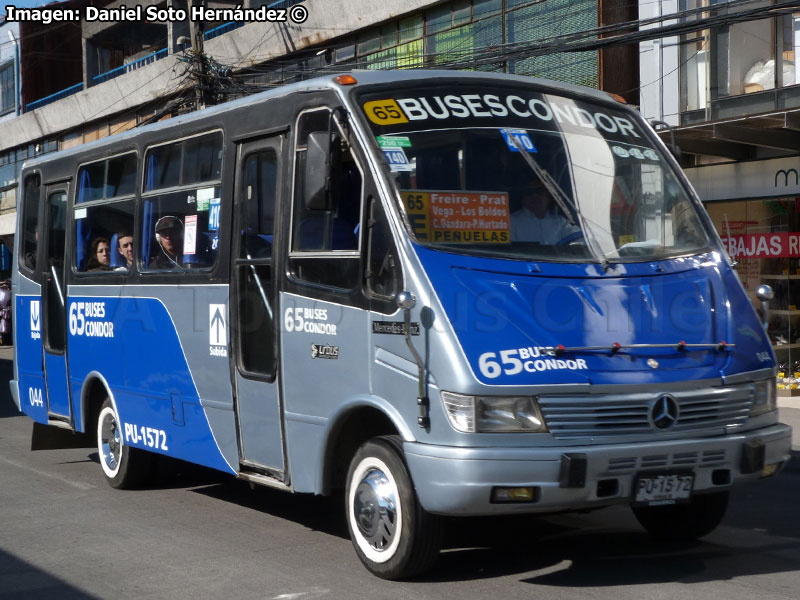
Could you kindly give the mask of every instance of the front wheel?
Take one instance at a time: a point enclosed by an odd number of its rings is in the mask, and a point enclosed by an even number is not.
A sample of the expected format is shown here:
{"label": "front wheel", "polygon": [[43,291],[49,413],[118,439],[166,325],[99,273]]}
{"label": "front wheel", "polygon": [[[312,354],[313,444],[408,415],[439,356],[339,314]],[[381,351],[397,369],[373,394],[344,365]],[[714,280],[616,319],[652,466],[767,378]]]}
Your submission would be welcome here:
{"label": "front wheel", "polygon": [[132,488],[142,484],[147,478],[151,469],[153,455],[145,451],[128,446],[124,443],[121,425],[114,406],[110,399],[106,398],[101,408],[97,423],[97,444],[100,463],[107,481],[112,487],[120,489]]}
{"label": "front wheel", "polygon": [[441,519],[424,511],[417,499],[402,453],[401,441],[391,436],[371,440],[362,445],[352,459],[347,477],[346,510],[348,526],[353,544],[360,559],[369,571],[384,579],[401,579],[420,574],[432,566],[438,556],[443,530]]}
{"label": "front wheel", "polygon": [[650,535],[658,539],[671,540],[693,540],[711,533],[721,522],[726,512],[729,498],[729,491],[706,494],[696,495],[688,503],[669,506],[641,507],[632,507],[635,517]]}

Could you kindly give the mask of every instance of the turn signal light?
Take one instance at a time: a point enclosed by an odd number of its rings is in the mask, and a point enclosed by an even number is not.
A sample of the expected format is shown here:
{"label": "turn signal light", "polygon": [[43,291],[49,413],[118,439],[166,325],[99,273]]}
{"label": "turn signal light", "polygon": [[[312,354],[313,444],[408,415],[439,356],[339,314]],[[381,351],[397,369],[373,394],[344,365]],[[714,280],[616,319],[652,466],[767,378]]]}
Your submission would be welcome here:
{"label": "turn signal light", "polygon": [[342,85],[353,85],[358,83],[356,79],[350,74],[343,75],[335,76],[334,80],[338,83]]}

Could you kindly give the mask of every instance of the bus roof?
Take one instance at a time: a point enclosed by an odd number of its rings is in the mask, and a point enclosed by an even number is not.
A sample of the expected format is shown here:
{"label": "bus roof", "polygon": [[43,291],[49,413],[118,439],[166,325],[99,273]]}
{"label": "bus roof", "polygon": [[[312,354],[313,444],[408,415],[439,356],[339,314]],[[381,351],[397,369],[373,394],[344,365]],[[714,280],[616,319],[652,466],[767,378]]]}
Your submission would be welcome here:
{"label": "bus roof", "polygon": [[[522,83],[548,89],[554,92],[565,92],[588,96],[600,101],[608,102],[612,98],[609,94],[591,88],[555,81],[532,77],[499,73],[449,70],[352,70],[337,72],[291,84],[284,85],[262,92],[144,126],[135,128],[85,144],[56,153],[51,153],[30,159],[23,164],[23,170],[51,160],[57,154],[58,159],[96,150],[108,145],[118,144],[142,134],[194,123],[201,120],[246,106],[250,106],[271,98],[277,98],[294,93],[330,89],[355,88],[364,86],[416,81],[428,83],[438,79],[477,79],[511,83]],[[347,74],[353,75],[358,83],[344,87],[336,81],[336,77]]]}

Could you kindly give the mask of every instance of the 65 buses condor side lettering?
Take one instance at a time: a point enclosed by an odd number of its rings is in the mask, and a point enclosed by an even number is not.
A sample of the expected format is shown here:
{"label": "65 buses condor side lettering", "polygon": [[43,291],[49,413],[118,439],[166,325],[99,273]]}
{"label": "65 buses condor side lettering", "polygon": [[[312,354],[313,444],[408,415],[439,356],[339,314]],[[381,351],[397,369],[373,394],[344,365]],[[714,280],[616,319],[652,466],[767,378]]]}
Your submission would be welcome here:
{"label": "65 buses condor side lettering", "polygon": [[637,113],[601,92],[523,77],[455,72],[360,72],[302,82],[32,160],[22,170],[14,288],[15,377],[10,386],[21,409],[38,423],[95,434],[104,475],[114,488],[142,484],[157,453],[218,469],[254,483],[298,493],[330,494],[342,489],[354,550],[371,573],[390,579],[414,576],[433,565],[441,543],[443,516],[555,512],[627,504],[651,535],[688,539],[709,533],[721,520],[734,484],[777,474],[789,460],[791,429],[777,420],[774,355],[761,324],[701,204],[660,140]]}

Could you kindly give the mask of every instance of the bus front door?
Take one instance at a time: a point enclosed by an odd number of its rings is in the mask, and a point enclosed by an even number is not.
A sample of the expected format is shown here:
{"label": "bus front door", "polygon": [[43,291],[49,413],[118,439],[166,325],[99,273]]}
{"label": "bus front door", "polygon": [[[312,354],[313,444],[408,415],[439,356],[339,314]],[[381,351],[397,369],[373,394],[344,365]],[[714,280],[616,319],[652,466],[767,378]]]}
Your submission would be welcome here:
{"label": "bus front door", "polygon": [[65,270],[65,231],[67,204],[67,184],[49,185],[46,190],[45,221],[45,260],[43,266],[42,313],[41,317],[42,323],[44,347],[44,365],[49,414],[51,418],[70,421],[70,401],[66,354],[66,291],[64,274]]}
{"label": "bus front door", "polygon": [[280,186],[280,167],[286,135],[278,135],[242,144],[237,148],[237,173],[232,260],[231,302],[233,330],[232,339],[240,456],[243,468],[263,469],[284,482],[286,475],[279,378],[277,321],[275,317],[276,293],[274,287],[274,246],[273,241]]}

